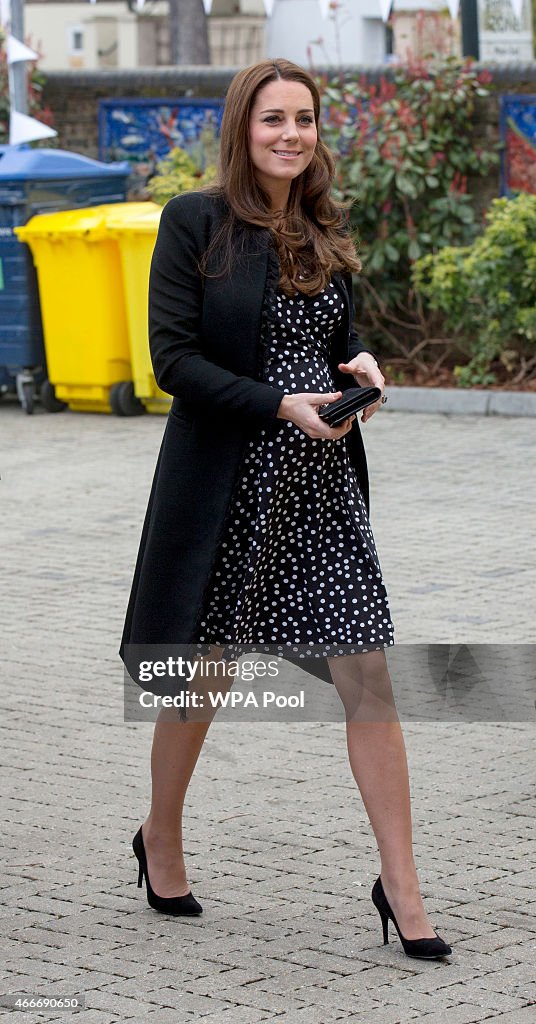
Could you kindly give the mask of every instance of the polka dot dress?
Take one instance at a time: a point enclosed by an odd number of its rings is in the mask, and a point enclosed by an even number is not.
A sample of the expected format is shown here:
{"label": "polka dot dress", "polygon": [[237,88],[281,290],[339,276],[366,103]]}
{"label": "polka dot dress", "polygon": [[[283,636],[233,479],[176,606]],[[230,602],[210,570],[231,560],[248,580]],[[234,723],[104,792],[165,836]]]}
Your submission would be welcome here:
{"label": "polka dot dress", "polygon": [[[344,438],[337,440],[311,439],[290,421],[280,421],[277,435],[263,428],[247,445],[239,479],[228,510],[197,640],[225,647],[224,658],[239,656],[240,645],[268,645],[273,654],[277,645],[289,653],[298,644],[297,657],[326,657],[381,649],[394,643],[388,600],[365,504]],[[333,282],[322,293],[311,297],[297,293],[291,298],[275,290],[265,321],[266,343],[265,381],[288,392],[331,392],[337,390],[328,362],[330,342],[343,318],[343,300]]]}

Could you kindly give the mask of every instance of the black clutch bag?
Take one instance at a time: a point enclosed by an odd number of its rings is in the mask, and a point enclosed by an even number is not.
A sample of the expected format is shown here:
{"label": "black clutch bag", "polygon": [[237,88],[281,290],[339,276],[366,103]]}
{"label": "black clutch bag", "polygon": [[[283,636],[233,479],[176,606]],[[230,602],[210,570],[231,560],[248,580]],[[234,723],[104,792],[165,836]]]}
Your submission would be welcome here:
{"label": "black clutch bag", "polygon": [[320,408],[325,409],[325,412],[318,412],[319,417],[331,427],[338,426],[350,415],[378,401],[382,393],[379,387],[367,386],[369,387],[353,387],[346,389],[341,398]]}

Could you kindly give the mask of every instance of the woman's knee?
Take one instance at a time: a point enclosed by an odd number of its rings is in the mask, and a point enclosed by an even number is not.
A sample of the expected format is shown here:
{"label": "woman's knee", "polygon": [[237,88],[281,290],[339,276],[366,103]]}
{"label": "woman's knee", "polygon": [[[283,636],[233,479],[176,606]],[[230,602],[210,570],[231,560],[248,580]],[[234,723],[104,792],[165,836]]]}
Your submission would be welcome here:
{"label": "woman's knee", "polygon": [[382,650],[328,659],[331,675],[345,710],[346,718],[370,718],[387,713],[391,721],[394,707],[394,698],[390,676],[384,651]]}
{"label": "woman's knee", "polygon": [[328,658],[328,662],[333,681],[336,686],[338,682],[350,681],[354,685],[358,685],[368,689],[381,686],[386,680],[390,678],[384,650],[358,653],[350,655]]}

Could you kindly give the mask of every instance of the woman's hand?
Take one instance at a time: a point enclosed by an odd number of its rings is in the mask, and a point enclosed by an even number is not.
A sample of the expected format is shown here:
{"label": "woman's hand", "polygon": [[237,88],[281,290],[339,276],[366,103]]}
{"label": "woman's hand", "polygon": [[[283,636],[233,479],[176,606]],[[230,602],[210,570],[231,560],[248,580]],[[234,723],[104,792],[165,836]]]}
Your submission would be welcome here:
{"label": "woman's hand", "polygon": [[286,395],[282,400],[277,412],[277,418],[288,420],[295,424],[309,437],[337,440],[344,436],[351,428],[355,413],[348,417],[336,427],[331,427],[318,416],[318,408],[323,405],[330,404],[342,396],[342,392],[338,391],[334,393],[301,393]]}
{"label": "woman's hand", "polygon": [[[385,383],[385,379],[380,370],[376,361],[371,353],[365,352],[361,352],[351,360],[348,364],[342,363],[337,364],[340,372],[351,373],[354,379],[359,386],[372,386],[380,388],[383,397]],[[381,406],[381,397],[378,401],[364,409],[361,418],[361,422],[365,423]]]}

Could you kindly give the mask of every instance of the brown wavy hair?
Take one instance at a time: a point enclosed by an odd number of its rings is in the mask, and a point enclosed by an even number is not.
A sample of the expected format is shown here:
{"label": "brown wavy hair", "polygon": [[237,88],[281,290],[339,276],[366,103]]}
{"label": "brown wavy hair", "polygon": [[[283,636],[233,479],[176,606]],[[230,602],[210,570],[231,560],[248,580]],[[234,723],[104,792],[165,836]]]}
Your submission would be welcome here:
{"label": "brown wavy hair", "polygon": [[[216,182],[200,190],[222,197],[230,210],[199,266],[206,276],[219,276],[227,272],[235,256],[239,235],[246,224],[271,231],[280,264],[280,286],[287,295],[299,291],[310,296],[324,289],[334,271],[358,272],[362,265],[346,225],[346,204],[335,201],[330,194],[335,171],[335,158],[320,137],[320,95],[314,80],[308,72],[286,59],[276,58],[259,61],[236,74],[228,88],[221,127],[221,141]],[[270,207],[270,197],[257,181],[249,150],[250,114],[258,93],[267,84],[276,80],[293,81],[305,85],[311,94],[318,137],[312,159],[306,169],[291,181],[289,199],[284,213],[274,213]],[[217,274],[208,274],[207,265],[215,250],[220,250],[222,263]]]}

